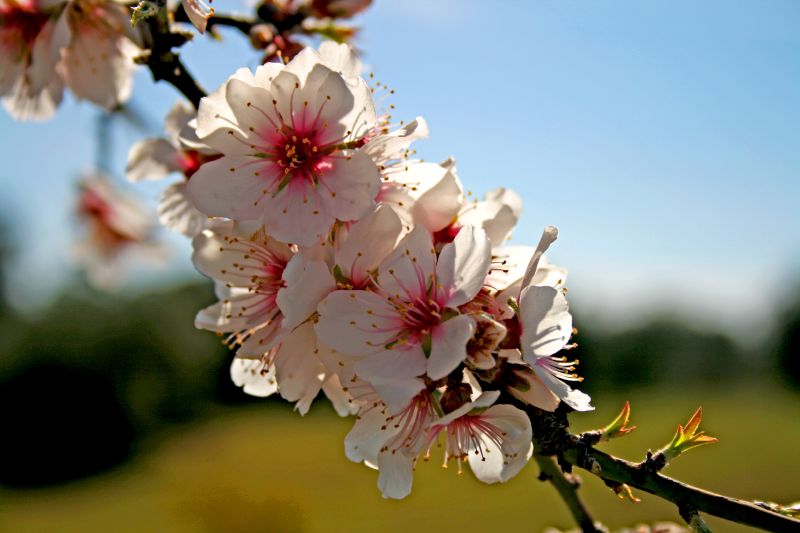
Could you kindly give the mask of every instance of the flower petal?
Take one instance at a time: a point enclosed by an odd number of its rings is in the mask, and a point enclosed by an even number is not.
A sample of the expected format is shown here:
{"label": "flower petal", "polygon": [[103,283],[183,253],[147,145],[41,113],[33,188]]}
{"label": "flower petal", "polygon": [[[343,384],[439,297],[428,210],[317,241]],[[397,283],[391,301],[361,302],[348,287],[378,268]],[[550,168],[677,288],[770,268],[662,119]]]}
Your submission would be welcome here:
{"label": "flower petal", "polygon": [[491,260],[491,244],[483,230],[472,226],[465,226],[459,232],[454,241],[443,248],[436,267],[436,273],[437,283],[445,293],[448,306],[456,307],[468,302],[478,293],[483,286],[489,271]]}
{"label": "flower petal", "polygon": [[550,356],[562,349],[567,343],[572,333],[572,317],[568,309],[568,304],[563,292],[547,286],[530,286],[522,290],[520,302],[520,311],[522,332],[520,340],[525,361],[534,366],[537,357]]}
{"label": "flower petal", "polygon": [[383,298],[371,292],[361,291],[338,290],[329,294],[317,307],[320,317],[314,328],[321,341],[346,356],[362,356],[384,351],[386,345],[395,340],[402,325],[402,321],[394,308]]}
{"label": "flower petal", "polygon": [[427,362],[427,374],[432,380],[444,378],[467,358],[467,344],[474,334],[476,325],[474,319],[467,315],[459,315],[436,326],[432,331],[432,346],[430,356]]}

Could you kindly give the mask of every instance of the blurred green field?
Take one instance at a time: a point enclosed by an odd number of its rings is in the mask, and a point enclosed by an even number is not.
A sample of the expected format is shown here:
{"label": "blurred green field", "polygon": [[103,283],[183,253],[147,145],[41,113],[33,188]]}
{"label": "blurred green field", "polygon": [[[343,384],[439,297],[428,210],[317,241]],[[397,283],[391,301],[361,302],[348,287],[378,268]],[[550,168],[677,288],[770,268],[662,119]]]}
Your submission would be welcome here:
{"label": "blurred green field", "polygon": [[[0,492],[0,530],[18,532],[65,531],[189,531],[349,532],[358,531],[540,531],[547,526],[574,527],[552,488],[536,480],[537,469],[532,463],[507,485],[483,486],[467,472],[460,476],[452,469],[442,469],[436,460],[418,466],[413,494],[403,502],[383,500],[376,486],[376,472],[345,460],[342,440],[352,421],[339,419],[320,401],[304,419],[291,411],[289,405],[270,404],[227,410],[205,423],[182,427],[151,450],[113,472],[58,488]],[[608,422],[627,397],[633,402],[633,421],[639,428],[630,436],[603,448],[628,459],[641,459],[646,449],[659,447],[669,439],[677,423],[686,421],[695,406],[703,404],[706,432],[720,438],[721,443],[694,450],[667,468],[666,475],[737,497],[791,502],[800,499],[800,461],[800,394],[774,386],[763,385],[703,391],[700,387],[637,390],[626,396],[602,395],[596,398],[597,412],[571,417],[576,432]],[[656,498],[636,491],[643,503],[635,504],[617,499],[602,483],[585,475],[583,493],[598,519],[612,527],[664,520],[680,521],[674,508]],[[710,520],[716,531],[748,531],[728,522]],[[59,436],[54,434],[52,445],[57,448]]]}

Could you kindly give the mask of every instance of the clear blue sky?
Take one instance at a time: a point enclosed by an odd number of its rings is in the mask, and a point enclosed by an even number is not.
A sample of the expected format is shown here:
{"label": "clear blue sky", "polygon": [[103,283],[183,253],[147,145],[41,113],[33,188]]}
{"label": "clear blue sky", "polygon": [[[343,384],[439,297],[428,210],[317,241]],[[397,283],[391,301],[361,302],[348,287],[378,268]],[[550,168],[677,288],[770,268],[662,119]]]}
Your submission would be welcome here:
{"label": "clear blue sky", "polygon": [[[376,6],[357,21],[364,27],[358,43],[379,79],[396,89],[397,118],[427,117],[432,137],[416,146],[424,159],[438,160],[455,155],[464,184],[477,194],[502,184],[520,192],[527,208],[513,242],[534,244],[543,225],[556,224],[562,232],[550,258],[570,269],[569,284],[574,305],[613,321],[672,308],[703,324],[722,324],[746,335],[760,335],[800,275],[800,2],[794,0],[708,1],[568,1],[376,0]],[[68,100],[54,120],[44,124],[18,124],[0,113],[2,206],[20,242],[22,254],[13,277],[13,295],[21,301],[45,299],[70,273],[69,250],[73,228],[70,213],[75,175],[94,161],[94,109]],[[214,88],[240,65],[256,66],[256,55],[239,35],[230,33],[222,46],[202,39],[186,47],[185,60],[207,88]],[[144,70],[136,77],[136,105],[147,109],[155,124],[177,98],[170,86],[154,86]],[[127,149],[142,133],[117,127],[112,163],[121,176]],[[187,248],[177,248],[169,278],[190,275]],[[154,203],[161,184],[138,190]],[[229,0],[214,3],[221,13],[234,4]]]}

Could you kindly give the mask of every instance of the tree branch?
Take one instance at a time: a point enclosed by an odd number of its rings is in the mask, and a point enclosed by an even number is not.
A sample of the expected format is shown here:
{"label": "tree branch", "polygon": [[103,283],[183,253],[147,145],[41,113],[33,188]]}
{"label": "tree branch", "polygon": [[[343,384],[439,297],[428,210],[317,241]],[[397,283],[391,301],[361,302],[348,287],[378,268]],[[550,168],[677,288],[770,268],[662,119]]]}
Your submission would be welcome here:
{"label": "tree branch", "polygon": [[564,474],[552,457],[534,453],[534,458],[539,466],[541,471],[539,479],[543,481],[549,481],[554,487],[564,501],[573,517],[584,533],[604,533],[598,526],[578,494],[579,482],[572,474]]}
{"label": "tree branch", "polygon": [[186,41],[186,37],[181,34],[172,32],[170,28],[166,6],[166,0],[159,0],[159,10],[157,14],[147,20],[151,40],[149,53],[143,60],[150,70],[155,81],[163,80],[173,85],[197,108],[201,98],[207,94],[198,84],[186,68],[173,48],[182,44]]}
{"label": "tree branch", "polygon": [[626,484],[671,502],[677,506],[682,517],[686,518],[690,526],[701,532],[707,527],[697,512],[701,511],[727,520],[770,531],[793,533],[800,531],[800,520],[781,514],[747,501],[721,495],[692,486],[662,475],[657,470],[648,467],[647,461],[637,464],[610,455],[595,449],[590,442],[568,432],[567,409],[561,407],[552,413],[515,402],[530,417],[534,434],[534,445],[537,453],[556,457],[562,470],[569,473],[573,465],[579,467],[613,484]]}
{"label": "tree branch", "polygon": [[683,483],[650,470],[641,468],[635,464],[586,446],[576,439],[572,443],[568,444],[559,455],[564,461],[589,471],[604,479],[629,485],[672,502],[678,506],[682,513],[701,511],[722,518],[754,527],[777,532],[800,532],[800,521],[761,507],[753,503],[721,495]]}

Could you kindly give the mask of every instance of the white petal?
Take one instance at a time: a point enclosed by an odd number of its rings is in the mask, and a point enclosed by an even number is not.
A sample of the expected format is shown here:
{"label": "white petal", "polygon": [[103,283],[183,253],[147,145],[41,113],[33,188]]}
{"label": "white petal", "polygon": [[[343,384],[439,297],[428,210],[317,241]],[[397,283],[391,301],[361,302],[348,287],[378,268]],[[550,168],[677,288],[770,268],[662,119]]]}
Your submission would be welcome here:
{"label": "white petal", "polygon": [[252,332],[236,351],[237,357],[248,359],[259,359],[265,356],[271,350],[278,345],[288,332],[281,328],[280,319],[274,319]]}
{"label": "white petal", "polygon": [[203,164],[192,177],[187,188],[188,195],[193,204],[202,212],[212,216],[220,216],[240,220],[251,220],[261,218],[264,208],[258,201],[264,197],[264,192],[266,181],[260,172],[269,173],[263,169],[270,164],[259,158],[243,156],[226,156],[219,159]]}
{"label": "white petal", "polygon": [[278,291],[277,298],[277,303],[284,316],[284,327],[291,330],[309,318],[315,311],[321,300],[329,293],[336,289],[336,284],[327,265],[321,261],[306,261],[300,256],[295,255],[287,265],[283,276],[286,286]]}
{"label": "white petal", "polygon": [[322,389],[326,396],[330,401],[339,416],[344,417],[356,414],[355,406],[351,401],[350,397],[344,389],[337,374],[328,374],[322,385]]}
{"label": "white petal", "polygon": [[375,198],[380,188],[380,176],[377,165],[362,151],[347,151],[341,153],[342,159],[334,160],[329,170],[321,173],[319,179],[323,186],[336,194],[335,198],[327,192],[319,192],[330,206],[331,212],[338,220],[349,221],[358,220],[372,210],[375,205]]}
{"label": "white petal", "polygon": [[574,389],[547,371],[534,366],[537,375],[547,387],[565,403],[577,411],[590,411],[595,409],[590,403],[592,399],[586,394],[581,391]]}
{"label": "white petal", "polygon": [[395,339],[402,326],[402,322],[394,307],[383,298],[371,292],[338,290],[329,294],[317,307],[320,316],[315,328],[320,340],[345,356],[362,356],[384,351],[386,345]]}
{"label": "white petal", "polygon": [[353,78],[361,76],[362,65],[350,45],[337,43],[329,40],[325,40],[320,44],[319,51],[319,55],[326,66],[335,71],[341,74],[345,77]]}
{"label": "white petal", "polygon": [[391,159],[401,158],[404,152],[414,140],[427,138],[429,133],[428,127],[426,121],[421,117],[417,117],[415,120],[387,134],[379,135],[371,140],[364,146],[364,150],[371,156],[376,163],[383,163]]}
{"label": "white petal", "polygon": [[325,370],[316,354],[318,349],[312,324],[306,324],[293,331],[281,344],[275,357],[276,375],[281,396],[288,401],[298,402],[297,409],[304,415],[308,407],[321,388]]}
{"label": "white petal", "polygon": [[421,226],[417,226],[399,242],[394,251],[384,260],[379,269],[378,282],[385,293],[393,296],[406,294],[417,297],[427,294],[435,266],[435,252],[429,232]]}
{"label": "white petal", "polygon": [[[108,110],[112,109],[129,98],[132,87],[132,76],[136,65],[132,59],[141,53],[141,49],[124,34],[116,32],[113,28],[119,27],[124,29],[130,27],[130,17],[125,6],[108,3],[101,6],[99,12],[93,14],[79,13],[69,19],[75,21],[72,25],[72,38],[68,47],[63,50],[62,62],[65,81],[76,97],[88,100]],[[67,9],[78,10],[77,4],[68,4]]]}
{"label": "white petal", "polygon": [[183,7],[190,21],[197,29],[201,34],[205,33],[207,25],[208,19],[213,13],[213,9],[204,4],[199,0],[182,0]]}
{"label": "white petal", "polygon": [[397,414],[407,407],[413,398],[421,391],[425,388],[423,380],[418,378],[408,378],[404,379],[392,379],[384,383],[381,382],[373,384],[373,387],[380,398],[385,404],[390,414]]}
{"label": "white petal", "polygon": [[483,286],[489,271],[491,260],[491,244],[487,238],[485,232],[481,229],[470,226],[466,226],[459,231],[454,241],[443,248],[436,267],[437,284],[441,286],[447,298],[448,305],[454,307],[467,303],[478,293]]}
{"label": "white petal", "polygon": [[525,272],[521,285],[521,290],[523,290],[529,286],[537,270],[539,260],[549,247],[558,237],[558,229],[553,226],[547,226],[544,230],[536,249],[533,254]]}
{"label": "white petal", "polygon": [[516,398],[529,404],[549,412],[553,412],[558,406],[560,402],[560,398],[526,365],[513,371],[518,378],[527,382],[528,390],[523,390],[510,386],[508,388],[509,392]]}
{"label": "white petal", "polygon": [[393,383],[420,376],[426,372],[426,359],[420,346],[411,346],[404,349],[398,348],[371,355],[355,363],[354,368],[359,377],[374,384]]}
{"label": "white petal", "polygon": [[438,231],[446,227],[454,221],[464,204],[463,190],[457,177],[453,172],[438,166],[420,166],[420,168],[429,169],[432,175],[437,173],[438,183],[419,197],[414,205],[412,212],[415,222],[422,225],[432,232]]}
{"label": "white petal", "polygon": [[342,245],[336,250],[335,257],[336,264],[341,268],[343,273],[356,285],[368,280],[371,274],[385,257],[393,250],[402,232],[402,225],[399,218],[389,206],[379,206],[377,209],[353,225],[347,235]]}
{"label": "white petal", "polygon": [[384,498],[402,499],[409,495],[411,490],[413,479],[413,460],[402,453],[396,452],[394,454],[392,449],[379,453],[378,462],[379,473],[378,486]]}
{"label": "white petal", "polygon": [[388,415],[385,411],[379,408],[374,408],[368,410],[357,418],[352,428],[345,438],[345,453],[348,459],[354,462],[370,461],[372,463],[377,463],[380,449],[391,436],[391,431],[386,425],[386,419]]}
{"label": "white petal", "polygon": [[145,180],[160,179],[173,172],[181,171],[179,151],[170,142],[162,138],[149,138],[138,142],[131,147],[125,171],[127,179],[134,182]]}
{"label": "white petal", "polygon": [[568,309],[568,304],[563,292],[547,286],[530,286],[522,290],[520,302],[519,301],[522,331],[520,340],[525,361],[533,365],[538,357],[553,355],[566,345],[572,333],[572,317]]}
{"label": "white petal", "polygon": [[244,392],[250,395],[260,397],[265,397],[269,396],[277,391],[277,383],[275,379],[275,367],[270,365],[264,368],[264,363],[258,359],[246,359],[234,358],[230,370],[230,374],[233,382],[236,386],[243,387]]}
{"label": "white petal", "polygon": [[427,363],[427,374],[432,380],[444,378],[466,359],[467,355],[466,345],[475,332],[475,321],[469,315],[459,315],[436,326],[432,331],[432,344],[431,353]]}
{"label": "white petal", "polygon": [[470,466],[477,478],[486,483],[505,482],[517,474],[525,465],[531,456],[532,450],[532,431],[529,418],[522,410],[510,405],[501,404],[492,406],[481,415],[485,422],[497,428],[503,436],[502,447],[498,448],[495,443],[484,437],[483,442],[490,451],[485,456],[485,461],[481,460],[481,454],[470,453],[469,457]]}
{"label": "white petal", "polygon": [[168,228],[179,232],[188,237],[194,237],[207,227],[210,222],[209,217],[195,208],[187,196],[186,192],[187,182],[178,182],[167,188],[162,195],[158,208],[159,221]]}

